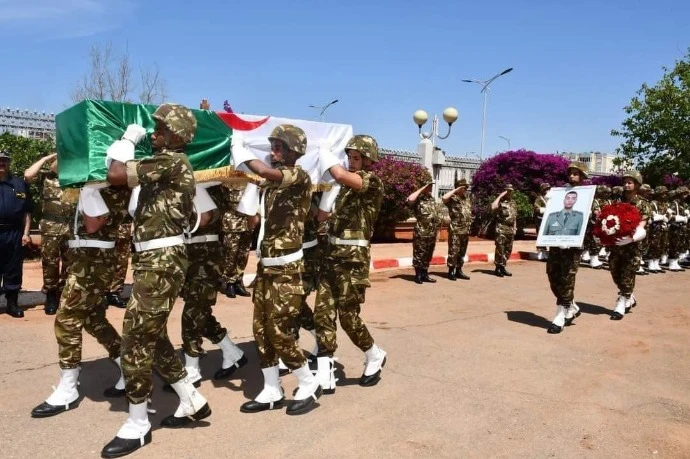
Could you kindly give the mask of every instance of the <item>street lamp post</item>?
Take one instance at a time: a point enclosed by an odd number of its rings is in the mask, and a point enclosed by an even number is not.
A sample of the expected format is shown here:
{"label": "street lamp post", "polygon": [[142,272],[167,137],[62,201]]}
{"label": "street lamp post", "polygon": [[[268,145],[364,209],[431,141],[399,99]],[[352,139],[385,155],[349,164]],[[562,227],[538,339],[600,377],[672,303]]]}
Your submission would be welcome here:
{"label": "street lamp post", "polygon": [[510,139],[506,137],[502,136],[497,136],[500,138],[506,141],[508,145],[508,150],[512,149],[511,148],[511,146]]}
{"label": "street lamp post", "polygon": [[482,160],[484,152],[485,130],[486,108],[487,99],[487,95],[489,91],[489,85],[495,80],[501,76],[511,72],[514,68],[509,68],[495,75],[489,79],[484,81],[478,80],[470,80],[466,79],[460,80],[467,83],[474,83],[478,84],[482,86],[481,92],[484,94],[483,101],[481,139],[480,160]]}
{"label": "street lamp post", "polygon": [[438,156],[435,152],[435,144],[436,138],[443,139],[448,138],[451,132],[452,125],[456,122],[459,116],[457,109],[453,107],[449,107],[444,110],[442,115],[444,120],[448,125],[448,130],[445,136],[439,135],[439,119],[437,115],[434,115],[431,126],[431,132],[422,132],[422,127],[428,120],[428,115],[426,111],[422,110],[418,110],[413,114],[413,119],[419,130],[420,142],[418,145],[418,150],[423,166],[430,170],[432,178],[435,182],[432,189],[432,194],[436,199],[438,190],[438,168],[433,166],[439,166],[445,163],[442,156]]}
{"label": "street lamp post", "polygon": [[337,98],[329,103],[323,106],[309,105],[310,108],[319,109],[320,109],[320,115],[319,113],[320,121],[324,121],[324,114],[327,109],[339,101]]}

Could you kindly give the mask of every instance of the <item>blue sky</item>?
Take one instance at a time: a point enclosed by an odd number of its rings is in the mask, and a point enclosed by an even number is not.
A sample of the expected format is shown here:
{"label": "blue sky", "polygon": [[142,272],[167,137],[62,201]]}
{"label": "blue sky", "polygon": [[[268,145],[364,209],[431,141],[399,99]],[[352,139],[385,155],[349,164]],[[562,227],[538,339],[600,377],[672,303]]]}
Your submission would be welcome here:
{"label": "blue sky", "polygon": [[445,106],[455,106],[461,114],[450,137],[437,143],[452,156],[480,153],[482,96],[477,85],[462,83],[460,79],[485,79],[510,66],[516,70],[494,82],[488,99],[485,157],[508,147],[500,135],[510,139],[512,148],[526,148],[540,152],[601,150],[613,151],[620,142],[608,134],[621,123],[624,107],[643,82],[655,83],[662,74],[661,66],[672,66],[690,47],[690,2],[685,0],[531,1],[495,0],[491,2],[384,0],[305,0],[249,2],[206,0],[194,2],[175,0],[0,0],[0,53],[4,65],[0,74],[0,105],[56,113],[70,106],[70,91],[88,68],[87,52],[91,45],[110,42],[121,50],[127,48],[136,67],[156,63],[167,80],[170,99],[196,108],[201,97],[209,97],[213,109],[221,110],[223,100],[228,99],[236,112],[315,120],[319,112],[307,107],[339,99],[326,113],[326,121],[352,124],[356,133],[372,133],[383,147],[414,150],[419,138],[411,116],[418,107],[440,115]]}

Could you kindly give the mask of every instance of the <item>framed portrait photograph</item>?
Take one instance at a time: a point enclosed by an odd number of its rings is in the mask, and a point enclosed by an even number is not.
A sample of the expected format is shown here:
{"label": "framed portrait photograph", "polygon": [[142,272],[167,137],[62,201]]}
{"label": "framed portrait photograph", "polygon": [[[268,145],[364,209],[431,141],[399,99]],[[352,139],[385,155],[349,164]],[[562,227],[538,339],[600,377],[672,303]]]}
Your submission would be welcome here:
{"label": "framed portrait photograph", "polygon": [[547,196],[547,204],[537,236],[537,246],[578,248],[582,247],[596,189],[595,185],[589,186],[551,188]]}

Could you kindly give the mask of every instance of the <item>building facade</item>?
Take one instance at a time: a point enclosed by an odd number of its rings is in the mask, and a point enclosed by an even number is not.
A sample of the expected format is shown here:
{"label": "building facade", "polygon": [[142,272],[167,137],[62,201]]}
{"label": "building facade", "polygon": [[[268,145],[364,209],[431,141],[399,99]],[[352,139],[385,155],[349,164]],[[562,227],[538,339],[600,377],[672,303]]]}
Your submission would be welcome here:
{"label": "building facade", "polygon": [[55,137],[55,115],[51,113],[49,114],[32,111],[8,108],[0,109],[0,134],[7,132],[19,136],[43,140]]}
{"label": "building facade", "polygon": [[558,154],[572,161],[580,161],[588,165],[589,171],[595,175],[602,175],[615,173],[618,171],[618,167],[613,164],[617,156],[613,154],[598,152],[586,152],[582,153],[560,152]]}

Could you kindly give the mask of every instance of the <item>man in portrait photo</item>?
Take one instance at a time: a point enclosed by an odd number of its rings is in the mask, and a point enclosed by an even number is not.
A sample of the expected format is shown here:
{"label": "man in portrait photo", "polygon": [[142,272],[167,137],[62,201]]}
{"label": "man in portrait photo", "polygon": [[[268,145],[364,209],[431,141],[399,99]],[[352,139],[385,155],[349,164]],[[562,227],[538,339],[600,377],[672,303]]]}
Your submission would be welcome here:
{"label": "man in portrait photo", "polygon": [[581,231],[584,219],[583,213],[573,209],[578,196],[576,191],[569,191],[565,193],[564,202],[564,208],[557,212],[553,212],[549,214],[544,228],[543,235],[550,236],[573,235],[579,235]]}

